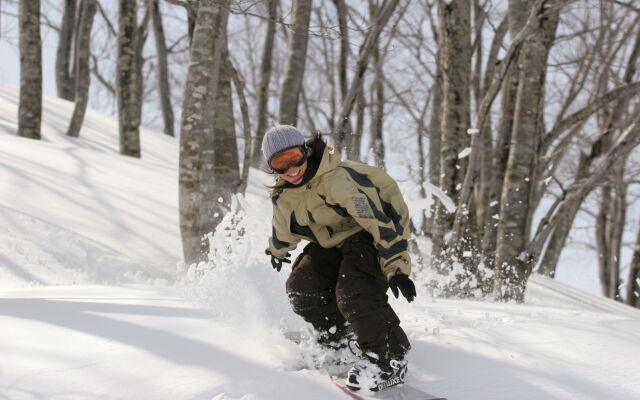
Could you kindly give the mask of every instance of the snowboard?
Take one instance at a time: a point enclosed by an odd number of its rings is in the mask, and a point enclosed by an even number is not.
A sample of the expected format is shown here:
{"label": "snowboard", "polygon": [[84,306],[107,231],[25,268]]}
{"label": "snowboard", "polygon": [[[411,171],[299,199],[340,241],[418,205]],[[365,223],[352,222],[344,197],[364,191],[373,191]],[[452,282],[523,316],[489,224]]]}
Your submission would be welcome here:
{"label": "snowboard", "polygon": [[[339,388],[352,399],[361,400],[448,400],[445,398],[432,395],[405,383],[389,387],[383,390],[376,392],[372,392],[367,390],[363,392],[355,392],[349,389],[346,385],[346,371],[334,371],[330,370],[325,367],[325,371],[330,377],[333,384]],[[304,340],[302,332],[292,331],[288,331],[283,333],[286,338],[299,345]]]}
{"label": "snowboard", "polygon": [[352,399],[363,400],[447,400],[447,399],[430,394],[405,383],[398,385],[376,392],[367,391],[363,392],[355,392],[349,389],[346,385],[346,380],[342,378],[340,379],[334,379],[333,383]]}

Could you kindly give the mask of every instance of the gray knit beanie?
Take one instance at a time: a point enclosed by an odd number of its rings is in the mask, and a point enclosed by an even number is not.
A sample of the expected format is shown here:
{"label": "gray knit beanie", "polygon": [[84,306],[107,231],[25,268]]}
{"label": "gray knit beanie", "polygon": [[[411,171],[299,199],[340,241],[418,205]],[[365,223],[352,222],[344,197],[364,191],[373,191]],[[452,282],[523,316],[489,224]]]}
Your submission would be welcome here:
{"label": "gray knit beanie", "polygon": [[301,132],[293,126],[287,125],[278,125],[269,129],[265,134],[262,143],[262,151],[266,160],[270,160],[273,155],[283,150],[298,146],[302,146],[305,144],[305,140]]}

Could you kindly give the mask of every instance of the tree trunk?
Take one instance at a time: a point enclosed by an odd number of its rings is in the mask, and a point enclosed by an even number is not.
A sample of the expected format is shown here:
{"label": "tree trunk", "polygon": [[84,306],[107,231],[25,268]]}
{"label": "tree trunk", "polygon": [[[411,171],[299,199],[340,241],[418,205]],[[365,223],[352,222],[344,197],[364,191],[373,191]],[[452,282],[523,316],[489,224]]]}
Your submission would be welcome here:
{"label": "tree trunk", "polygon": [[[584,199],[584,197],[569,205],[559,218],[560,220],[554,230],[548,243],[538,271],[541,274],[550,277],[554,277],[556,272],[556,267],[565,244],[568,237],[574,220]],[[585,154],[581,154],[576,177],[573,182],[578,182],[587,177],[589,172],[590,164],[594,157],[587,158]]]}
{"label": "tree trunk", "polygon": [[292,7],[293,13],[292,26],[288,43],[288,57],[285,75],[280,100],[279,122],[284,124],[297,125],[298,103],[304,75],[308,43],[310,17],[312,5],[312,0],[294,0]]}
{"label": "tree trunk", "polygon": [[140,127],[139,108],[138,102],[140,97],[138,92],[139,88],[138,75],[138,54],[137,2],[129,0],[119,0],[118,49],[117,74],[116,81],[119,125],[120,153],[128,156],[137,157],[141,156],[139,125]]}
{"label": "tree trunk", "polygon": [[348,9],[345,0],[333,0],[336,8],[340,33],[340,47],[338,69],[339,82],[342,102],[346,98],[348,90],[347,71],[347,62],[349,50],[349,32],[347,22]]}
{"label": "tree trunk", "polygon": [[[433,185],[438,187],[440,180],[440,163],[441,143],[442,137],[441,132],[442,110],[442,97],[443,75],[440,69],[441,67],[441,45],[439,44],[439,49],[436,53],[436,74],[432,89],[433,97],[428,131],[429,141],[429,155],[428,159],[429,167],[429,182]],[[429,213],[425,226],[425,230],[429,237],[433,238],[433,226],[437,205],[433,204]]]}
{"label": "tree trunk", "polygon": [[[428,163],[427,157],[427,153],[425,150],[424,140],[427,135],[426,129],[424,125],[419,125],[416,134],[419,161],[418,165],[419,171],[418,175],[419,181],[419,192],[421,198],[426,199],[427,197],[427,193],[426,189],[428,180],[426,164]],[[422,219],[421,224],[418,228],[418,235],[422,236],[431,234],[426,211],[422,209],[421,214]],[[426,101],[421,114],[421,121],[425,121],[430,102]]]}
{"label": "tree trunk", "polygon": [[[334,49],[333,40],[324,35],[321,39],[322,46],[321,51],[322,69],[326,77],[327,90],[329,91],[328,98],[329,111],[325,113],[329,132],[334,132],[337,106],[337,92],[335,82],[336,70],[334,56],[335,52]],[[305,110],[305,115],[308,120],[312,118],[309,111],[309,104],[304,86],[302,92]],[[315,11],[320,25],[324,25],[322,8],[316,8]],[[315,132],[315,124],[311,122],[307,121],[308,125],[312,126]]]}
{"label": "tree trunk", "polygon": [[[545,129],[542,123],[544,104],[544,91],[547,57],[554,40],[559,17],[559,10],[548,10],[544,18],[538,17],[539,24],[530,37],[526,39],[518,60],[519,80],[510,146],[510,150],[500,204],[500,219],[498,225],[495,267],[494,294],[498,300],[506,301],[510,300],[523,301],[527,282],[532,268],[531,264],[520,256],[525,251],[529,237],[529,226],[533,185],[536,180],[537,152]],[[528,17],[533,2],[529,1],[511,0],[509,7]]]}
{"label": "tree trunk", "polygon": [[57,92],[59,97],[68,100],[73,101],[75,92],[74,85],[75,80],[71,72],[73,60],[75,57],[72,52],[75,33],[76,19],[76,8],[77,0],[64,0],[64,8],[60,31],[55,65]]}
{"label": "tree trunk", "polygon": [[[451,2],[438,0],[438,14],[440,22],[439,40],[440,44],[440,64],[438,68],[442,75],[442,111],[440,119],[440,148],[439,187],[457,203],[461,185],[463,181],[467,162],[458,158],[458,154],[469,145],[469,136],[466,131],[470,126],[470,77],[471,59],[470,28],[470,0]],[[449,213],[440,201],[436,203],[432,232],[433,247],[432,252],[434,264],[441,274],[448,275],[453,267],[451,258],[454,254],[446,254],[448,250],[445,243],[445,237],[453,228],[454,215]]]}
{"label": "tree trunk", "polygon": [[[431,114],[429,122],[429,181],[434,185],[439,185],[440,177],[440,163],[441,141],[442,137],[441,132],[442,108],[442,89],[443,77],[439,67],[437,66],[436,78],[432,88],[433,97],[432,101]],[[437,65],[440,65],[439,58],[438,54],[436,57]]]}
{"label": "tree trunk", "polygon": [[628,277],[625,303],[640,309],[640,228],[639,226],[636,239],[635,246],[632,258]]}
{"label": "tree trunk", "polygon": [[[499,212],[499,195],[501,191],[503,176],[503,172],[506,167],[506,156],[499,167],[496,161],[496,149],[493,143],[493,135],[485,134],[482,141],[483,145],[480,164],[480,183],[476,192],[477,216],[477,223],[481,242],[480,249],[485,267],[493,270],[497,227],[497,220],[492,217]],[[495,31],[488,57],[480,95],[477,101],[478,107],[488,92],[495,75],[498,62],[498,56],[500,49],[503,45],[504,39],[508,30],[508,16],[505,17]],[[485,125],[480,130],[487,133],[491,132],[491,120],[487,117]],[[502,97],[509,96],[505,90],[507,86],[503,83]],[[509,67],[506,80],[512,79],[508,74],[515,69]],[[515,97],[513,89],[511,91],[511,100]],[[503,107],[503,113],[508,111]],[[512,87],[517,87],[517,77],[516,84]],[[518,32],[514,32],[514,38]],[[480,53],[483,47],[480,46]]]}
{"label": "tree trunk", "polygon": [[142,118],[142,110],[144,101],[143,97],[144,93],[144,84],[145,82],[143,69],[145,61],[144,54],[144,49],[146,41],[148,37],[149,29],[149,23],[151,19],[151,7],[145,7],[144,15],[141,24],[137,28],[135,48],[136,47],[136,95],[135,103],[136,105],[136,114],[135,118],[140,126]]}
{"label": "tree trunk", "polygon": [[73,114],[67,131],[67,135],[73,137],[78,137],[83,123],[86,110],[88,104],[90,84],[90,55],[91,33],[93,23],[97,8],[96,0],[84,0],[80,6],[80,21],[77,32],[78,33],[75,45],[75,69],[74,67],[76,81],[75,85],[75,105]]}
{"label": "tree trunk", "polygon": [[579,210],[583,200],[582,198],[581,200],[572,204],[564,211],[558,224],[555,228],[548,243],[538,271],[541,274],[553,278],[556,272],[556,267],[561,255],[562,250],[565,245],[574,220]]}
{"label": "tree trunk", "polygon": [[208,152],[202,156],[213,161],[213,170],[208,172],[205,168],[203,178],[209,176],[209,182],[204,182],[208,188],[204,198],[205,204],[209,204],[210,209],[206,212],[213,212],[212,225],[208,230],[213,231],[230,208],[231,196],[239,191],[240,185],[239,158],[236,137],[231,82],[233,73],[228,51],[225,31],[223,37],[222,58],[220,62],[215,108],[213,112],[215,119],[213,145],[212,153]]}
{"label": "tree trunk", "polygon": [[[498,122],[497,133],[493,163],[494,171],[490,187],[488,208],[486,212],[488,223],[485,227],[482,243],[482,251],[484,263],[492,268],[495,266],[495,255],[496,249],[501,196],[510,149],[510,140],[513,129],[513,120],[515,113],[516,96],[519,84],[519,72],[516,65],[512,64],[507,70],[502,86],[501,95],[500,117]],[[510,7],[507,19],[509,32],[512,39],[518,34],[526,22],[527,16],[521,13],[519,7]],[[497,220],[494,216],[498,216]]]}
{"label": "tree trunk", "polygon": [[212,203],[205,200],[213,197],[209,194],[214,192],[216,183],[211,173],[217,169],[213,159],[216,144],[214,134],[217,117],[218,83],[220,78],[221,62],[225,47],[226,28],[230,1],[200,0],[193,35],[190,52],[190,60],[185,90],[182,116],[180,140],[179,178],[180,224],[185,262],[190,263],[203,261],[208,253],[208,244],[203,241],[204,236],[215,228],[216,215]]}
{"label": "tree trunk", "polygon": [[[373,150],[375,163],[380,168],[385,169],[385,149],[383,133],[384,107],[385,102],[384,85],[384,81],[382,65],[382,58],[378,49],[374,49],[373,60],[374,60],[373,69],[374,75],[372,85],[372,110],[371,117],[372,121],[371,126]],[[353,153],[350,148],[348,154]]]}
{"label": "tree trunk", "polygon": [[602,190],[599,212],[597,216],[596,232],[600,277],[601,284],[604,296],[616,300],[621,301],[620,290],[621,285],[620,274],[620,256],[624,223],[626,215],[626,188],[622,178],[624,171],[623,165],[617,164],[611,177],[611,183],[604,186]]}
{"label": "tree trunk", "polygon": [[[363,157],[360,150],[362,137],[363,137],[365,121],[365,113],[367,105],[363,86],[361,87],[358,93],[356,100],[356,120],[355,131],[353,135],[352,150],[353,160],[357,161],[361,161]],[[367,155],[365,152],[365,158]]]}
{"label": "tree trunk", "polygon": [[378,7],[371,27],[366,34],[363,45],[360,50],[353,79],[351,85],[343,102],[338,120],[336,124],[337,146],[344,147],[348,145],[347,136],[350,132],[347,132],[350,125],[349,119],[360,87],[363,85],[364,76],[370,57],[374,50],[378,45],[380,35],[383,29],[387,24],[399,1],[397,0],[385,0],[383,4]]}
{"label": "tree trunk", "polygon": [[611,245],[612,251],[611,256],[613,260],[613,268],[610,272],[611,276],[610,298],[618,301],[622,301],[621,292],[622,284],[620,275],[621,269],[621,255],[622,245],[626,216],[626,185],[624,181],[624,163],[621,163],[616,166],[617,171],[615,171],[616,179],[614,186],[614,192],[615,196],[613,206],[612,220],[613,222],[611,236]]}
{"label": "tree trunk", "polygon": [[175,136],[174,129],[174,115],[171,100],[171,91],[169,78],[168,55],[161,12],[159,6],[159,0],[150,0],[151,13],[157,56],[157,74],[160,102],[164,125],[164,133],[170,136]]}
{"label": "tree trunk", "polygon": [[250,126],[249,108],[246,100],[245,91],[245,85],[244,81],[227,56],[228,67],[232,75],[232,80],[235,87],[239,103],[239,107],[241,112],[243,125],[244,151],[242,170],[242,174],[240,178],[240,183],[237,192],[245,195],[246,189],[248,184],[249,172],[251,164],[252,150],[253,145]]}
{"label": "tree trunk", "polygon": [[19,37],[20,57],[20,89],[18,115],[18,128],[17,135],[26,138],[41,139],[42,99],[42,45],[40,33],[40,0],[31,1],[20,1],[19,10],[20,33]]}
{"label": "tree trunk", "polygon": [[277,8],[280,0],[274,0],[269,2],[269,20],[267,24],[267,30],[263,47],[260,69],[260,80],[257,97],[258,98],[257,113],[257,124],[255,138],[253,142],[252,161],[251,165],[256,168],[264,166],[263,155],[261,149],[262,141],[267,128],[268,103],[269,97],[269,87],[271,78],[273,53],[277,13]]}
{"label": "tree trunk", "polygon": [[612,261],[610,254],[610,247],[608,231],[610,230],[610,223],[607,219],[609,213],[607,208],[611,202],[611,188],[608,186],[603,186],[601,194],[599,211],[596,218],[596,242],[598,254],[599,268],[599,275],[603,296],[610,298],[611,278],[610,272],[612,269],[611,265]]}

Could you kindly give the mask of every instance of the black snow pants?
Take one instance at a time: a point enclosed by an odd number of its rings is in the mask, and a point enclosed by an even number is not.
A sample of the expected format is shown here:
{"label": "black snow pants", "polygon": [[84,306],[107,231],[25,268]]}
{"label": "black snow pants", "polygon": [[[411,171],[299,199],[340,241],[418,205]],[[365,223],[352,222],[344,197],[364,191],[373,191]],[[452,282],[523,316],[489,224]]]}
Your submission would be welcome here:
{"label": "black snow pants", "polygon": [[388,288],[387,280],[381,272],[372,236],[364,230],[347,239],[341,247],[325,248],[310,242],[293,264],[291,273],[286,283],[287,293],[294,311],[318,330],[326,342],[337,342],[346,336],[350,325],[363,352],[372,352],[384,359],[401,359],[410,348],[410,344],[397,316],[389,304],[386,292]]}

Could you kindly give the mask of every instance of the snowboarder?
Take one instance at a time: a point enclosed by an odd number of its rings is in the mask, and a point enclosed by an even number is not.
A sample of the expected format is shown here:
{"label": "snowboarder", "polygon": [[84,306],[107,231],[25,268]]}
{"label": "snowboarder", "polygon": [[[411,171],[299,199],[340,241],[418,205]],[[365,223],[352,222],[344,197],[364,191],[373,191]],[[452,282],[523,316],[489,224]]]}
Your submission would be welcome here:
{"label": "snowboarder", "polygon": [[302,239],[310,241],[293,264],[291,273],[286,282],[286,291],[294,311],[318,331],[321,344],[334,348],[341,346],[350,335],[354,333],[362,358],[348,371],[347,384],[353,391],[365,387],[374,391],[402,380],[407,369],[406,354],[410,348],[410,344],[397,316],[389,304],[386,292],[389,287],[397,299],[400,292],[410,303],[416,295],[415,285],[409,276],[411,268],[407,245],[409,234],[409,215],[407,207],[396,182],[381,169],[364,164],[341,159],[339,153],[316,134],[307,142],[300,131],[290,125],[277,125],[266,132],[262,144],[262,150],[271,172],[278,175],[269,195],[273,204],[272,234],[266,253],[270,255],[273,268],[280,272],[283,263],[290,263],[290,253]]}

